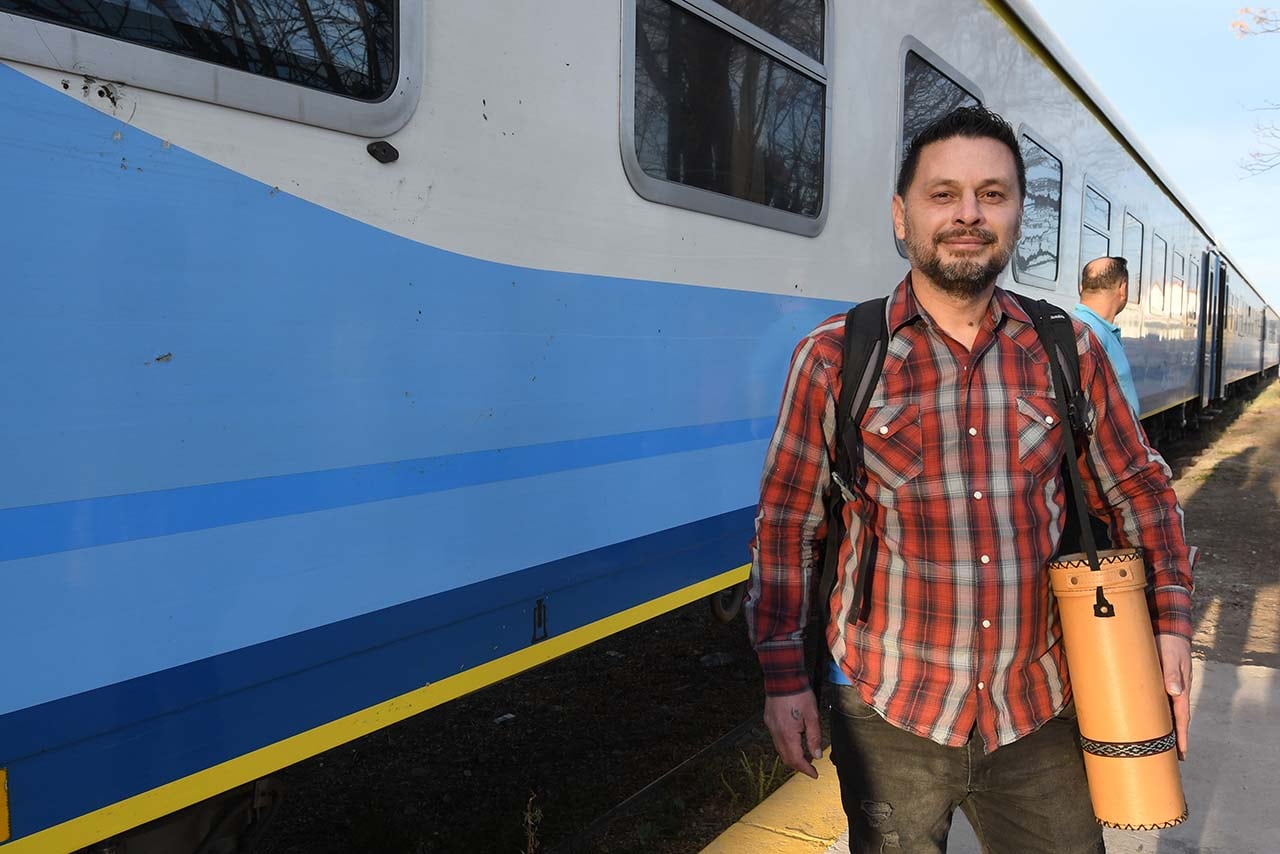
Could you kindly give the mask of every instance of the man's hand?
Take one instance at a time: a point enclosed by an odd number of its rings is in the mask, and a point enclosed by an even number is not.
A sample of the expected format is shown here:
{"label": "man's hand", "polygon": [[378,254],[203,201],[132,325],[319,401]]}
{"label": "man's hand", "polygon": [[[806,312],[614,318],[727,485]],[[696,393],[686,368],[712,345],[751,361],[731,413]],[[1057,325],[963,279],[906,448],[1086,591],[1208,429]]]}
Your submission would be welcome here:
{"label": "man's hand", "polygon": [[1156,638],[1165,689],[1170,697],[1179,758],[1185,760],[1188,747],[1188,730],[1191,716],[1190,701],[1192,680],[1191,647],[1189,640],[1173,635],[1160,634]]}
{"label": "man's hand", "polygon": [[821,733],[816,698],[812,691],[807,690],[791,695],[766,697],[764,719],[772,737],[775,748],[786,766],[817,779],[818,773],[805,754],[807,748],[808,755],[813,758],[821,758]]}

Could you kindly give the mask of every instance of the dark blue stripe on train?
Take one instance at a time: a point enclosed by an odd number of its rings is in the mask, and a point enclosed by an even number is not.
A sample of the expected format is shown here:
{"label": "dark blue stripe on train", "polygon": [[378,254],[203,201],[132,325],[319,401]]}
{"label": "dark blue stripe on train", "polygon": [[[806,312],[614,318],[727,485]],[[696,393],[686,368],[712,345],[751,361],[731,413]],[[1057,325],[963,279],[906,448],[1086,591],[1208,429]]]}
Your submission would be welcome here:
{"label": "dark blue stripe on train", "polygon": [[768,438],[774,418],[756,418],[480,451],[238,481],[209,484],[0,510],[0,562],[42,555],[437,492],[502,481]]}
{"label": "dark blue stripe on train", "polygon": [[546,600],[548,634],[562,634],[746,562],[755,508],[745,508],[729,513],[96,690],[0,717],[0,766],[8,766],[12,832],[16,839],[194,773],[531,645],[533,628],[532,611],[537,598]]}

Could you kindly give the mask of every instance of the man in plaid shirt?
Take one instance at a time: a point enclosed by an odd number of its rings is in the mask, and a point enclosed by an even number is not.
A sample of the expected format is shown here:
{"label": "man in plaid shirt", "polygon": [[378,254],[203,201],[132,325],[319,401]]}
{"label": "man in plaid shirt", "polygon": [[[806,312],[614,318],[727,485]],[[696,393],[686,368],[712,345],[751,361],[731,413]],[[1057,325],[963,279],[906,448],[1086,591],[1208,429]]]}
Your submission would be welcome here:
{"label": "man in plaid shirt", "polygon": [[[994,283],[1015,250],[1026,189],[1024,166],[1013,129],[997,115],[979,107],[957,109],[920,132],[903,162],[893,202],[894,231],[906,243],[911,270],[886,302],[890,346],[862,423],[863,470],[844,510],[848,534],[841,546],[826,635],[833,665],[832,747],[854,851],[943,852],[955,807],[963,808],[988,852],[1103,852],[1088,796],[1071,694],[1046,565],[1058,550],[1067,498],[1060,473],[1064,442],[1047,355],[1026,312]],[[747,614],[766,682],[766,721],[783,761],[812,777],[821,746],[817,704],[808,679],[803,642],[819,547],[825,536],[824,498],[832,483],[843,355],[844,315],[813,329],[794,353],[762,481]],[[1192,562],[1168,467],[1148,443],[1095,336],[1075,321],[1081,387],[1089,398],[1091,433],[1081,470],[1091,511],[1109,522],[1114,543],[1142,547],[1150,576],[1148,590],[1180,755],[1185,755],[1189,714]],[[852,569],[865,536],[877,538],[864,611],[854,614]]]}

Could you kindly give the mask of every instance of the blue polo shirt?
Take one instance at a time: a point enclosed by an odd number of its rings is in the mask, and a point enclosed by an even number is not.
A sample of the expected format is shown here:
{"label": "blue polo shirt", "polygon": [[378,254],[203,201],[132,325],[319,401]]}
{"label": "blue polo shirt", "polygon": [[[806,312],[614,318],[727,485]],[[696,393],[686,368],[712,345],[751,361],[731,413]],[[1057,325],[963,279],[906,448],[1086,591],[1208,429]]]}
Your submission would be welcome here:
{"label": "blue polo shirt", "polygon": [[1120,334],[1121,330],[1118,325],[1110,323],[1090,308],[1082,304],[1077,304],[1074,308],[1075,315],[1089,326],[1099,340],[1109,358],[1124,395],[1135,415],[1140,414],[1139,401],[1130,366],[1122,344]]}

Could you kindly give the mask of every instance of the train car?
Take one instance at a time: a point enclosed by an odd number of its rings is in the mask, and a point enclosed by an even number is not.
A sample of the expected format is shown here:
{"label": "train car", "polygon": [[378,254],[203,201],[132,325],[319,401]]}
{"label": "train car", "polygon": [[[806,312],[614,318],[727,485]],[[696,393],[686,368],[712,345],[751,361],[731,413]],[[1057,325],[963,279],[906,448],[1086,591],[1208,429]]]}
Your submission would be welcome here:
{"label": "train car", "polygon": [[112,838],[115,852],[178,851],[249,833],[272,799],[259,781],[278,769],[744,580],[759,472],[792,346],[824,316],[891,289],[907,268],[891,232],[890,196],[904,141],[951,106],[981,101],[1013,121],[1029,166],[1024,235],[1004,285],[1071,306],[1084,261],[1123,253],[1138,277],[1122,317],[1145,415],[1185,417],[1276,361],[1274,314],[1026,2],[906,0],[863,13],[827,0],[565,0],[555,3],[263,0],[221,4],[181,0],[0,0],[0,188],[7,203],[5,312],[0,313],[5,471],[0,480],[0,555],[7,577],[0,643],[9,653],[0,690],[0,852],[71,850]]}
{"label": "train car", "polygon": [[1268,304],[1263,310],[1264,319],[1263,338],[1262,348],[1263,352],[1262,364],[1264,373],[1269,376],[1275,376],[1277,368],[1280,364],[1280,315]]}
{"label": "train car", "polygon": [[1264,304],[1257,292],[1239,279],[1234,266],[1228,265],[1229,276],[1226,293],[1227,305],[1223,383],[1229,384],[1258,375],[1263,370],[1264,352],[1263,340],[1264,318],[1263,314]]}

